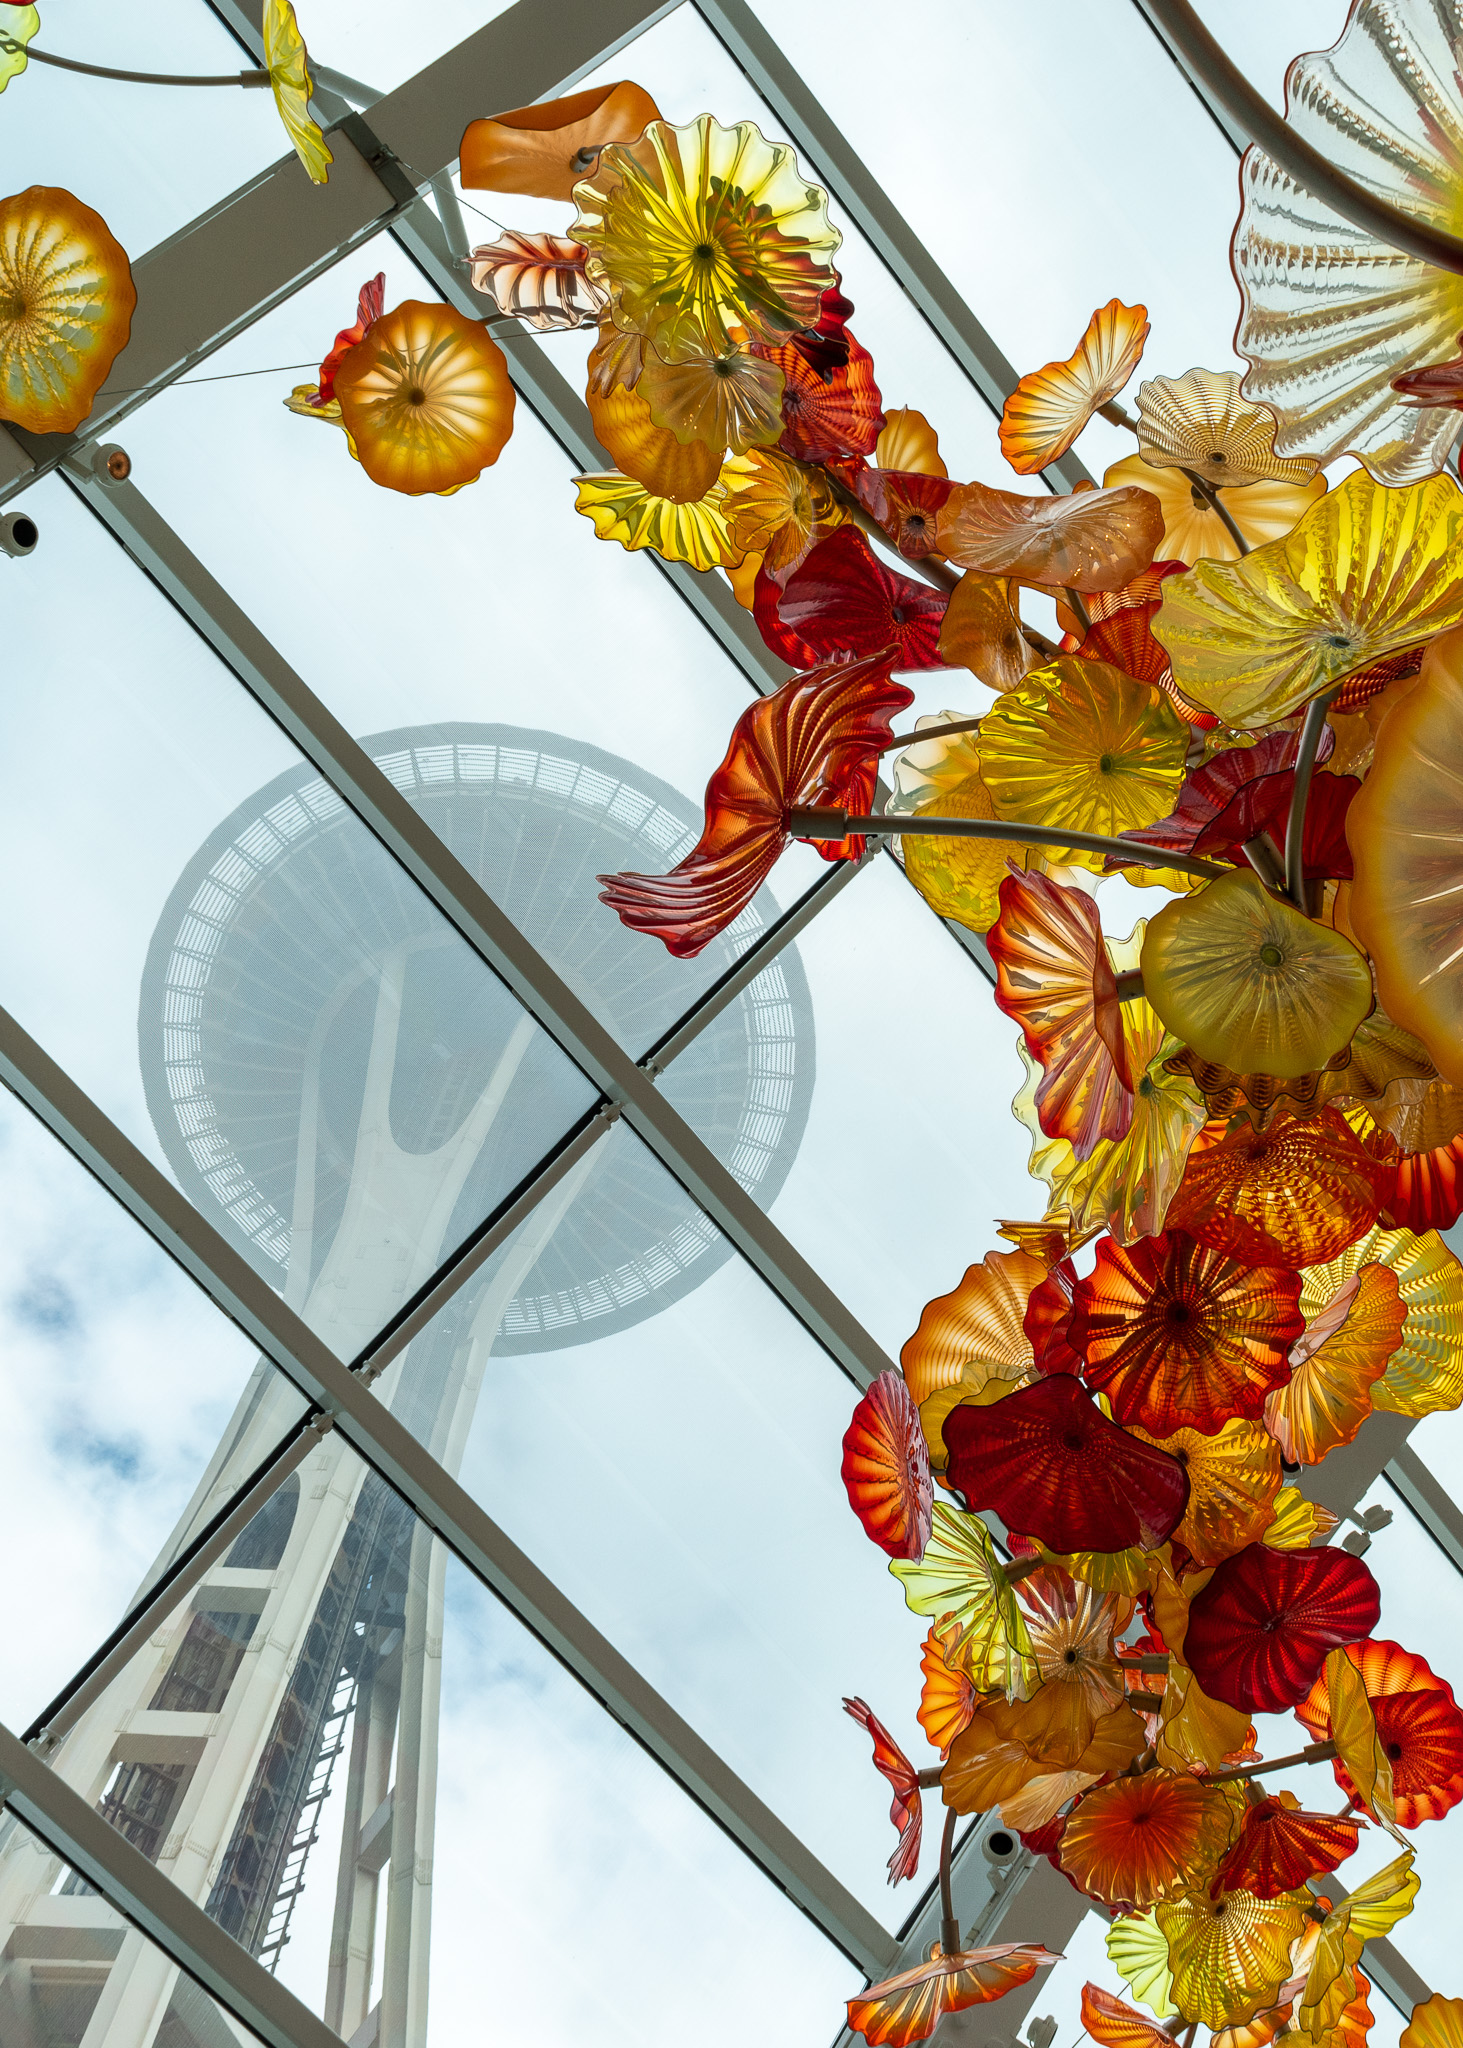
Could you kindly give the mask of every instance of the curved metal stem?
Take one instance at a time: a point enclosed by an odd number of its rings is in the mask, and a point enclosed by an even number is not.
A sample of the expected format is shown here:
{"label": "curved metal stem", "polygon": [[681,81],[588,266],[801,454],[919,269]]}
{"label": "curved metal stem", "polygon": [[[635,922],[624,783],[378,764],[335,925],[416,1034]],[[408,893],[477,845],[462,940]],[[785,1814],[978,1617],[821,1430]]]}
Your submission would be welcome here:
{"label": "curved metal stem", "polygon": [[1180,465],[1183,474],[1223,524],[1242,556],[1251,552],[1251,546],[1240,530],[1232,515],[1221,502],[1218,489],[1198,473]]}
{"label": "curved metal stem", "polygon": [[268,69],[248,70],[226,75],[186,75],[146,73],[98,65],[62,57],[32,45],[26,46],[0,31],[0,48],[12,54],[24,54],[29,60],[68,71],[117,81],[188,87],[230,87],[261,88],[271,84]]}
{"label": "curved metal stem", "polygon": [[1344,174],[1299,135],[1238,70],[1186,0],[1145,0],[1146,10],[1163,31],[1185,71],[1219,103],[1237,126],[1301,186],[1354,226],[1410,256],[1453,273],[1463,273],[1463,240],[1389,205]]}
{"label": "curved metal stem", "polygon": [[858,835],[970,837],[1099,853],[1149,867],[1175,869],[1213,881],[1233,870],[1189,855],[1147,847],[1115,837],[1048,828],[1032,822],[933,816],[929,814],[856,816],[829,807],[790,810],[787,828],[794,837],[827,841]]}
{"label": "curved metal stem", "polygon": [[982,722],[980,715],[950,722],[902,735],[894,735],[878,750],[883,753],[977,730]]}
{"label": "curved metal stem", "polygon": [[1304,873],[1304,830],[1308,798],[1317,754],[1329,707],[1336,692],[1335,687],[1314,699],[1307,708],[1301,730],[1294,774],[1293,790],[1285,837],[1285,889],[1292,902],[1304,912],[1306,908]]}
{"label": "curved metal stem", "polygon": [[950,1807],[947,1811],[941,1842],[939,1876],[942,1915],[941,1946],[943,1952],[948,1955],[958,1953],[960,1949],[960,1929],[954,1910],[951,1883],[951,1864],[955,1826],[958,1817],[954,1807]]}

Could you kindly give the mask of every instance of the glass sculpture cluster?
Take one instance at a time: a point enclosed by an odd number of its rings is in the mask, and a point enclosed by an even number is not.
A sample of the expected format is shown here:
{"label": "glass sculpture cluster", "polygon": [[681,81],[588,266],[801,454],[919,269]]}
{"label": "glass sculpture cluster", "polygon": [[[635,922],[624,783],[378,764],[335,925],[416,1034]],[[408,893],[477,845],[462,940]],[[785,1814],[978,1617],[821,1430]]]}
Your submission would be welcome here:
{"label": "glass sculpture cluster", "polygon": [[[834,861],[860,858],[872,829],[896,839],[909,881],[940,914],[982,934],[1028,1077],[1016,1098],[1042,1200],[937,1300],[852,1413],[841,1471],[852,1508],[927,1630],[918,1716],[935,1762],[910,1761],[861,1699],[847,1701],[893,1794],[892,1883],[917,1874],[926,1793],[943,1802],[943,1939],[920,1964],[848,2004],[866,2042],[901,2048],[1057,1959],[1034,1943],[967,1949],[949,1903],[954,1816],[993,1813],[1112,1918],[1107,1950],[1128,1996],[1087,1985],[1082,2022],[1105,2048],[1162,2048],[1207,2026],[1221,2048],[1356,2048],[1371,2022],[1361,1951],[1406,1915],[1419,1888],[1410,1833],[1463,1800],[1463,1712],[1424,1658],[1385,1635],[1377,1583],[1303,1482],[1378,1411],[1415,1418],[1463,1404],[1463,1267],[1440,1236],[1463,1212],[1463,494],[1449,468],[1463,423],[1463,281],[1368,240],[1252,149],[1232,251],[1247,369],[1150,376],[1123,407],[1149,332],[1144,308],[1110,300],[1068,356],[1019,379],[999,434],[1015,481],[1051,472],[1095,413],[1132,432],[1135,449],[1094,487],[1034,492],[950,477],[925,417],[886,407],[842,289],[826,195],[751,122],[665,121],[643,89],[624,83],[472,123],[461,146],[463,184],[575,203],[569,234],[509,232],[472,254],[475,289],[532,329],[594,328],[585,401],[612,468],[577,479],[578,505],[600,537],[702,570],[720,568],[793,679],[745,711],[707,788],[704,834],[670,874],[606,876],[603,900],[629,926],[690,957],[738,918],[795,836]],[[508,368],[485,323],[445,304],[386,304],[379,276],[292,409],[337,424],[372,482],[410,495],[456,492],[497,459],[513,425]],[[1335,48],[1291,67],[1289,118],[1396,208],[1446,224],[1463,208],[1463,108],[1451,7],[1356,5]],[[125,259],[97,215],[63,192],[32,190],[0,204],[0,415],[39,432],[75,428],[126,337],[133,298]],[[311,176],[326,174],[292,11],[272,0],[271,80]],[[987,702],[893,734],[911,672],[972,676]],[[1096,892],[1113,873],[1162,892],[1127,939],[1104,933]],[[1437,1996],[1413,2015],[1407,2048],[1463,2048],[1463,2001]],[[1380,1830],[1397,1852],[1356,1885],[1327,1879]],[[1262,1757],[1254,1717],[1294,1715],[1299,1753]],[[1317,1767],[1309,1805],[1264,1787],[1267,1770]],[[1055,600],[1058,640],[1022,617],[1024,592]],[[20,9],[8,61],[21,69],[34,9]]]}

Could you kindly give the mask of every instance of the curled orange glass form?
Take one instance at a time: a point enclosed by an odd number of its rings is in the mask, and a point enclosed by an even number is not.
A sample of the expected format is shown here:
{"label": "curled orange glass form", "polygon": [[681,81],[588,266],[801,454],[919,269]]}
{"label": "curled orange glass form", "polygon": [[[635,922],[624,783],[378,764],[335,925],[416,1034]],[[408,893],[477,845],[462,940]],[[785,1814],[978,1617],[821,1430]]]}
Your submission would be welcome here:
{"label": "curled orange glass form", "polygon": [[998,693],[1018,687],[1036,658],[1022,631],[1015,586],[1010,579],[987,576],[968,569],[949,598],[938,646],[943,661],[965,668]]}
{"label": "curled orange glass form", "polygon": [[1173,1996],[1181,2011],[1214,2028],[1237,2024],[1276,2002],[1278,1992],[1288,1976],[1291,1945],[1303,1931],[1311,1894],[1304,1890],[1263,1901],[1245,1890],[1234,1890],[1212,1900],[1204,1891],[1156,1907],[1157,1923],[1167,1942],[1173,1976]]}
{"label": "curled orange glass form", "polygon": [[775,450],[757,448],[728,469],[725,511],[734,545],[761,553],[769,575],[784,583],[816,543],[848,519],[821,472],[792,461]]}
{"label": "curled orange glass form", "polygon": [[953,1663],[946,1655],[946,1632],[937,1624],[926,1639],[921,1660],[923,1683],[917,1717],[928,1740],[944,1757],[957,1736],[968,1726],[978,1703],[978,1696],[970,1679],[956,1658]]}
{"label": "curled orange glass form", "polygon": [[1145,1907],[1201,1887],[1215,1869],[1230,1840],[1231,1812],[1223,1795],[1194,1778],[1157,1768],[1087,1792],[1067,1820],[1060,1849],[1061,1866],[1081,1889],[1110,1903],[1125,1902]]}
{"label": "curled orange glass form", "polygon": [[1401,1342],[1406,1312],[1395,1274],[1383,1265],[1366,1265],[1291,1350],[1291,1379],[1268,1398],[1263,1418],[1289,1466],[1316,1464],[1333,1449],[1352,1441],[1372,1410],[1372,1390]]}
{"label": "curled orange glass form", "polygon": [[590,354],[586,402],[597,437],[620,472],[640,483],[651,495],[677,503],[695,503],[705,499],[717,483],[725,450],[694,439],[684,443],[667,427],[654,422],[648,402],[637,387],[607,379],[598,372],[613,348],[602,340]]}
{"label": "curled orange glass form", "polygon": [[1022,474],[1037,473],[1068,450],[1096,411],[1124,388],[1138,365],[1150,327],[1145,306],[1127,306],[1115,297],[1094,313],[1073,355],[1023,376],[1004,404],[999,437],[1003,453],[1013,469]]}
{"label": "curled orange glass form", "polygon": [[1463,2048],[1463,1999],[1436,1993],[1413,2007],[1410,2023],[1401,2035],[1399,2048]]}
{"label": "curled orange glass form", "polygon": [[937,433],[922,413],[912,408],[899,408],[886,412],[885,423],[874,447],[872,459],[878,468],[945,478],[949,473],[939,453]]}
{"label": "curled orange glass form", "polygon": [[[1405,1828],[1415,1827],[1424,1820],[1441,1818],[1463,1799],[1463,1719],[1449,1684],[1432,1671],[1426,1660],[1388,1639],[1347,1644],[1345,1654],[1360,1676],[1375,1718],[1377,1737],[1390,1764],[1396,1821]],[[1295,1713],[1319,1739],[1332,1732],[1332,1702],[1325,1672]],[[1331,1766],[1342,1789],[1365,1798],[1339,1756]]]}
{"label": "curled orange glass form", "polygon": [[1060,1957],[1039,1946],[1012,1944],[944,1956],[937,1943],[928,1961],[872,1987],[847,2003],[849,2029],[863,2036],[870,2048],[909,2048],[909,2044],[928,2038],[944,2015],[997,1999],[1030,1980],[1038,1968],[1056,1963]]}
{"label": "curled orange glass form", "polygon": [[1385,1265],[1395,1274],[1405,1314],[1400,1344],[1390,1358],[1385,1374],[1371,1389],[1372,1406],[1415,1417],[1463,1406],[1463,1265],[1434,1230],[1418,1236],[1409,1230],[1376,1228],[1363,1235],[1331,1262],[1315,1265],[1302,1273],[1301,1308],[1312,1321],[1371,1264]]}
{"label": "curled orange glass form", "polygon": [[[1095,1719],[1077,1687],[1042,1685],[1023,1701],[992,1698],[980,1702],[969,1726],[954,1743],[940,1782],[945,1804],[960,1813],[983,1812],[998,1804],[1012,1824],[1023,1827],[1043,1824],[1030,1810],[1030,1800],[1021,1796],[1034,1786],[1040,1794],[1058,1790],[1057,1806],[1108,1772],[1123,1769],[1144,1747],[1143,1721],[1124,1704]],[[1025,1817],[1013,1818],[1007,1808],[1026,1809]],[[1082,1783],[1060,1785],[1073,1772]]]}
{"label": "curled orange glass form", "polygon": [[472,481],[498,457],[512,432],[514,393],[504,357],[483,326],[447,305],[407,300],[375,321],[364,339],[336,365],[335,388],[345,426],[371,481],[409,495],[446,492]]}
{"label": "curled orange glass form", "polygon": [[1268,1394],[1288,1377],[1287,1351],[1304,1329],[1298,1306],[1300,1276],[1277,1265],[1253,1265],[1209,1248],[1174,1228],[1123,1248],[1109,1239],[1099,1243],[1094,1271],[1075,1288],[1069,1339],[1084,1361],[1084,1378],[1110,1399],[1116,1417],[1164,1440],[1185,1427],[1212,1435],[1234,1416],[1258,1419]]}
{"label": "curled orange glass form", "polygon": [[1027,497],[974,483],[955,488],[939,517],[937,546],[957,565],[991,574],[1015,576],[1032,583],[1090,591],[1117,588],[1128,583],[1152,562],[1163,536],[1162,514],[1157,502],[1145,488],[1124,487],[1059,496]]}
{"label": "curled orange glass form", "polygon": [[460,144],[460,176],[464,188],[493,190],[566,201],[572,198],[574,185],[597,166],[600,152],[609,143],[633,143],[660,114],[649,94],[632,82],[622,81],[469,123]]}
{"label": "curled orange glass form", "polygon": [[1387,1186],[1387,1171],[1370,1158],[1338,1112],[1330,1106],[1305,1120],[1280,1110],[1261,1132],[1242,1120],[1229,1130],[1212,1123],[1190,1149],[1182,1181],[1169,1210],[1169,1224],[1238,1259],[1298,1268],[1334,1259],[1373,1225]]}
{"label": "curled orange glass form", "polygon": [[71,432],[87,417],[116,357],[127,343],[136,297],[127,256],[98,214],[65,189],[35,186],[0,201],[0,417],[38,434]]}
{"label": "curled orange glass form", "polygon": [[1174,2037],[1148,2016],[1090,1982],[1083,1985],[1081,1996],[1081,2017],[1084,2030],[1102,2048],[1169,2048]]}

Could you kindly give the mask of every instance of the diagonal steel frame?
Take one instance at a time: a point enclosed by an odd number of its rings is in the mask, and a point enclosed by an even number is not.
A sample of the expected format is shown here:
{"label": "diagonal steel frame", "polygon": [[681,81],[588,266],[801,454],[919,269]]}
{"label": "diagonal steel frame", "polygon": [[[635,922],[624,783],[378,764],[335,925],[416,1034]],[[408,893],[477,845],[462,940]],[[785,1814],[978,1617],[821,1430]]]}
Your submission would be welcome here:
{"label": "diagonal steel frame", "polygon": [[877,1974],[897,1950],[894,1938],[511,1539],[188,1200],[126,1137],[6,1011],[0,1010],[0,1078],[224,1312],[479,1580],[496,1595],[845,1954],[869,1974]]}

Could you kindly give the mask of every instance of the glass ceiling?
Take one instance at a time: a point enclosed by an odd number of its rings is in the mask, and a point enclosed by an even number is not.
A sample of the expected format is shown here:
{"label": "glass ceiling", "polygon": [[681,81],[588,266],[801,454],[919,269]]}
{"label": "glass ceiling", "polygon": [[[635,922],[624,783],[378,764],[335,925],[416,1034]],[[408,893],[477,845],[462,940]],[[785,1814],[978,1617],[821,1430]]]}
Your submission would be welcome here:
{"label": "glass ceiling", "polygon": [[[924,1753],[909,1682],[922,1632],[849,1515],[837,1468],[853,1390],[840,1361],[626,1123],[595,1124],[602,1095],[59,472],[14,498],[41,528],[35,555],[0,564],[6,657],[0,780],[0,1003],[342,1363],[366,1361],[475,1236],[492,1243],[371,1379],[376,1396],[548,1585],[750,1794],[745,1833],[601,1701],[336,1433],[310,1448],[255,1521],[154,1624],[49,1761],[353,2048],[445,2048],[482,2032],[549,2043],[815,2045],[865,1974],[832,1924],[861,1926],[890,1962],[920,1903],[885,1888],[886,1807],[841,1696],[861,1687],[900,1743]],[[700,831],[700,791],[755,683],[652,562],[600,546],[573,506],[571,459],[523,394],[503,461],[470,493],[418,500],[374,490],[338,442],[280,404],[378,268],[392,300],[441,290],[387,231],[337,261],[116,426],[139,492],[633,1061],[643,1059],[828,870],[799,846],[723,941],[680,963],[600,910],[595,873],[673,863]],[[884,8],[759,0],[755,10],[807,84],[1013,364],[1047,361],[1112,293],[1150,307],[1155,360],[1229,366],[1235,155],[1130,0],[1052,10],[933,0],[893,34]],[[1023,1074],[980,964],[879,855],[695,1035],[658,1078],[662,1094],[884,1353],[1034,1199],[1010,1099]],[[7,1097],[0,1120],[0,1402],[12,1455],[0,1526],[15,1559],[0,1718],[26,1729],[163,1569],[301,1425],[306,1401],[45,1128]],[[275,164],[280,140],[267,95],[122,87],[34,67],[0,104],[0,178],[84,192],[136,257]],[[255,2039],[26,1828],[12,1822],[0,1846],[0,2048],[207,2048]],[[952,475],[998,476],[994,416],[896,274],[836,206],[844,280],[888,402],[935,419]],[[301,9],[316,61],[388,93],[502,11],[487,0],[313,0]],[[53,3],[57,47],[102,63],[178,71],[235,69],[246,5]],[[1391,1512],[1368,1551],[1393,1626],[1459,1683],[1463,1576],[1385,1474],[1359,1503]],[[703,109],[780,127],[694,4],[679,5],[588,75],[639,79],[674,119]],[[1335,34],[1321,0],[1207,0],[1204,15],[1272,98],[1286,58]],[[1424,1839],[1422,1898],[1395,1945],[1422,1978],[1445,1989],[1459,1879]],[[1051,1930],[1070,1957],[990,2027],[1050,2014],[1067,2048],[1103,1925]],[[750,1842],[757,1833],[805,1850],[836,1900],[820,1918]],[[916,713],[985,708],[980,684],[916,676]],[[1422,1423],[1410,1445],[1446,1487],[1463,1423]],[[563,230],[571,209],[493,195],[502,222]],[[1075,450],[1095,477],[1130,444],[1095,420]],[[1121,930],[1162,898],[1114,887],[1103,912]],[[518,1213],[512,1197],[584,1135],[570,1165]],[[585,340],[546,339],[544,358],[581,382]],[[1403,2018],[1380,1997],[1374,2041],[1392,2048]]]}

